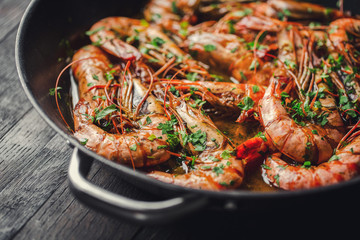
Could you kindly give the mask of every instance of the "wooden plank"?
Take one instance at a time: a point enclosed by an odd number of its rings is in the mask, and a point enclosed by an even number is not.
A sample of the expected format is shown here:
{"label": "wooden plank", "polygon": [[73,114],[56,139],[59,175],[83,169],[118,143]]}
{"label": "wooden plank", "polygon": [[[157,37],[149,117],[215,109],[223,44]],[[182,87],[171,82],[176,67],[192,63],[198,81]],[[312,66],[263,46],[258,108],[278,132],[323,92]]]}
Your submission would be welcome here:
{"label": "wooden plank", "polygon": [[3,0],[1,1],[0,2],[0,42],[7,36],[9,32],[13,30],[17,27],[24,12],[26,8],[30,2],[30,0]]}
{"label": "wooden plank", "polygon": [[[66,182],[64,182],[41,208],[28,222],[20,232],[16,235],[14,239],[42,239],[46,238],[55,239],[130,239],[139,231],[139,226],[130,224],[123,220],[117,220],[90,209],[82,205],[79,201],[74,199],[69,190]],[[123,180],[106,169],[102,169],[95,163],[91,171],[89,179],[94,183],[109,190],[130,197],[151,200],[153,197],[128,184]]]}
{"label": "wooden plank", "polygon": [[0,110],[0,122],[2,123],[0,126],[0,140],[4,135],[31,107],[31,105],[26,96],[21,86],[18,75],[16,70],[14,54],[16,31],[14,31],[3,40],[0,44],[0,56],[6,56],[4,57],[0,57],[0,97],[1,95],[0,102],[1,107]]}
{"label": "wooden plank", "polygon": [[1,160],[0,169],[0,191],[1,196],[0,207],[0,239],[9,238],[20,229],[27,221],[44,203],[66,178],[66,172],[67,162],[70,156],[70,147],[65,144],[64,140],[57,136],[53,130],[45,124],[33,108],[0,141]]}

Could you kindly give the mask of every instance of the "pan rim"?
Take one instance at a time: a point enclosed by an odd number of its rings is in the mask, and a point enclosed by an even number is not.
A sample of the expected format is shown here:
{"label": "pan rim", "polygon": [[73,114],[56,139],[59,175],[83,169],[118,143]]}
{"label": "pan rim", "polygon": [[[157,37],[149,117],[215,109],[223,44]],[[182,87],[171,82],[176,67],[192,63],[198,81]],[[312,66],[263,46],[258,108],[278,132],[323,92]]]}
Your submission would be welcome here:
{"label": "pan rim", "polygon": [[[17,72],[23,89],[24,90],[29,101],[45,122],[61,136],[62,136],[72,148],[76,147],[87,156],[115,170],[119,173],[125,174],[127,176],[121,176],[124,180],[130,183],[125,177],[129,176],[132,178],[159,188],[163,191],[167,190],[179,195],[189,193],[197,194],[203,197],[207,197],[211,199],[234,200],[268,199],[291,198],[301,197],[324,193],[338,190],[355,185],[360,183],[360,177],[356,177],[350,180],[327,186],[318,187],[310,189],[303,189],[292,191],[282,191],[282,190],[267,192],[243,190],[236,190],[214,191],[188,188],[168,183],[165,183],[152,178],[139,171],[134,171],[127,166],[116,163],[109,160],[84,147],[72,136],[64,131],[53,122],[45,112],[36,99],[33,93],[30,89],[29,81],[30,77],[26,73],[25,67],[23,64],[24,55],[23,42],[25,41],[24,34],[32,23],[31,18],[32,14],[42,1],[43,0],[32,0],[25,11],[20,22],[17,32],[15,44],[15,59]],[[146,190],[145,187],[138,186],[137,187]]]}

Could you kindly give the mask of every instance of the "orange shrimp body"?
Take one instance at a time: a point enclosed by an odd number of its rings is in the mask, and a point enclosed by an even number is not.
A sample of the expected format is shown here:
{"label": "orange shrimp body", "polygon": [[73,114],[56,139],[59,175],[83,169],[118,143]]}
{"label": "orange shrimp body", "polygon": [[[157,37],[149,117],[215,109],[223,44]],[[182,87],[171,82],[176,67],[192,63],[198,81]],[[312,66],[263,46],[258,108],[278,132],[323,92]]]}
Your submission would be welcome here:
{"label": "orange shrimp body", "polygon": [[104,76],[104,73],[110,70],[110,65],[111,63],[104,53],[100,48],[91,45],[87,45],[77,51],[73,57],[73,61],[76,63],[72,65],[72,68],[75,78],[78,82],[79,98],[85,98],[90,100],[95,96],[104,94],[103,89],[97,89],[95,88],[89,91],[89,85],[98,84],[106,84],[107,82]]}
{"label": "orange shrimp body", "polygon": [[203,152],[198,158],[194,169],[185,174],[178,175],[157,171],[149,172],[149,176],[162,181],[186,187],[207,190],[215,190],[234,189],[240,186],[243,180],[244,174],[244,167],[241,161],[237,160],[234,156],[225,159],[222,157],[223,150],[211,151]]}
{"label": "orange shrimp body", "polygon": [[270,84],[259,104],[260,118],[261,123],[264,127],[266,132],[276,148],[282,153],[299,163],[309,161],[314,164],[318,164],[328,160],[331,157],[333,149],[337,146],[344,134],[343,124],[339,114],[335,111],[329,113],[328,122],[324,127],[309,123],[305,126],[300,126],[291,118],[281,102],[280,96],[275,96],[275,89],[278,84],[278,80],[274,77],[270,82]]}
{"label": "orange shrimp body", "polygon": [[87,32],[90,37],[91,41],[98,46],[101,46],[104,50],[113,55],[121,59],[128,60],[139,60],[142,56],[138,49],[120,39],[118,36],[122,37],[124,39],[127,37],[135,35],[139,32],[144,30],[145,26],[141,25],[141,21],[137,19],[133,19],[124,17],[109,17],[101,20],[94,24],[88,32]]}
{"label": "orange shrimp body", "polygon": [[356,64],[360,64],[360,61],[356,52],[354,45],[350,43],[350,39],[348,33],[357,37],[360,37],[360,20],[351,18],[341,18],[330,23],[328,30],[329,38],[336,49],[340,54],[344,55],[346,59],[350,65]]}
{"label": "orange shrimp body", "polygon": [[287,190],[307,189],[317,187],[325,186],[348,180],[359,174],[360,170],[360,138],[359,136],[354,139],[345,147],[335,152],[335,154],[325,162],[317,166],[305,167],[300,165],[298,166],[294,166],[287,163],[277,156],[270,156],[265,161],[262,169],[264,177],[272,184],[277,187]]}
{"label": "orange shrimp body", "polygon": [[[97,109],[93,102],[88,102],[81,99],[74,109],[75,132],[74,136],[88,148],[102,156],[115,162],[133,166],[136,167],[146,167],[156,165],[168,160],[171,156],[167,151],[166,135],[162,134],[161,130],[157,129],[157,126],[167,120],[165,116],[158,114],[154,114],[145,116],[140,119],[140,128],[128,133],[120,134],[113,134],[107,132],[93,123],[92,118],[96,117],[93,109]],[[151,118],[151,123],[147,124],[148,118]],[[162,148],[159,146],[166,146]]]}
{"label": "orange shrimp body", "polygon": [[229,144],[224,136],[220,134],[210,119],[203,116],[200,112],[190,108],[185,103],[181,103],[176,109],[179,116],[184,122],[191,126],[188,131],[194,132],[203,131],[206,135],[205,149],[199,154],[195,151],[194,153],[198,155],[194,162],[193,167],[188,170],[185,174],[178,174],[155,171],[150,172],[149,176],[165,182],[187,187],[200,189],[213,190],[233,189],[240,186],[244,177],[244,166],[242,161],[237,160],[235,156],[232,155],[232,148]]}
{"label": "orange shrimp body", "polygon": [[[73,57],[77,62],[73,65],[73,69],[75,78],[78,82],[80,100],[74,108],[74,127],[75,131],[74,136],[87,147],[100,155],[118,163],[122,163],[136,167],[143,167],[156,165],[169,159],[171,155],[166,151],[168,148],[166,142],[167,138],[157,126],[162,123],[168,120],[162,113],[162,108],[157,108],[151,105],[156,105],[154,101],[150,101],[154,96],[148,97],[147,107],[151,113],[141,117],[136,124],[138,127],[129,132],[124,132],[123,121],[120,124],[120,129],[112,133],[106,131],[94,123],[100,123],[98,115],[100,111],[110,105],[105,103],[110,100],[104,100],[105,92],[104,88],[97,89],[96,87],[91,90],[92,86],[99,86],[109,83],[105,78],[106,74],[109,74],[110,68],[110,62],[105,53],[97,47],[89,45],[79,50]],[[122,116],[114,116],[118,119]],[[112,106],[116,106],[113,102]]]}
{"label": "orange shrimp body", "polygon": [[[253,84],[238,84],[227,82],[216,82],[200,81],[194,82],[186,80],[174,80],[170,82],[179,88],[186,89],[199,89],[202,98],[206,100],[214,109],[209,110],[209,113],[215,116],[219,116],[223,117],[235,115],[240,115],[238,122],[242,122],[250,118],[254,113],[258,113],[258,103],[263,96],[265,91],[264,87]],[[239,108],[239,104],[243,104],[246,99],[250,99],[253,101],[253,105],[250,109],[242,110]]]}

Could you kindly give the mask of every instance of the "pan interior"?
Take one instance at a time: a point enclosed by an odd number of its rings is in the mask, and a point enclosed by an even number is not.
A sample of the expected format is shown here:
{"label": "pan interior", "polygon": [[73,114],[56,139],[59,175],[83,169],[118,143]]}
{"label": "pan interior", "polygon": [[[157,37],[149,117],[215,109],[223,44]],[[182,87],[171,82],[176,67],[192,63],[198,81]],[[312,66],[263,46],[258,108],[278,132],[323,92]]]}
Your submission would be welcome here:
{"label": "pan interior", "polygon": [[[90,27],[94,23],[100,19],[110,16],[124,16],[131,17],[138,16],[146,2],[141,0],[125,1],[117,1],[113,0],[105,1],[90,1],[82,0],[72,1],[68,0],[60,1],[47,1],[35,0],[31,4],[26,13],[23,20],[17,44],[18,52],[18,67],[21,72],[20,78],[27,93],[30,99],[43,118],[57,131],[74,145],[81,148],[84,152],[89,153],[90,152],[83,147],[72,137],[70,132],[58,112],[54,98],[48,91],[55,87],[55,83],[58,75],[67,64],[69,58],[77,48],[89,43],[88,37],[84,34]],[[59,82],[61,98],[59,102],[61,111],[65,119],[70,126],[73,126],[71,107],[72,103],[71,86],[69,71],[65,71]],[[165,189],[179,190],[180,188],[171,186],[153,181],[141,176],[143,174],[135,173],[123,166],[119,166],[115,167],[114,164],[107,164],[102,157],[95,157],[111,167],[119,170],[135,177],[149,182]],[[345,8],[349,9],[353,12],[359,12],[360,5],[355,0],[350,1],[345,1]],[[332,1],[326,0],[320,0],[318,1],[312,1],[331,7],[336,6],[337,0]],[[225,193],[227,196],[238,196],[243,194],[240,192]],[[214,196],[219,195],[225,196],[224,193],[209,193]],[[206,191],[189,190],[185,191],[204,192]],[[90,153],[91,158],[96,155]],[[254,195],[263,193],[250,193]],[[280,195],[287,193],[278,193]]]}

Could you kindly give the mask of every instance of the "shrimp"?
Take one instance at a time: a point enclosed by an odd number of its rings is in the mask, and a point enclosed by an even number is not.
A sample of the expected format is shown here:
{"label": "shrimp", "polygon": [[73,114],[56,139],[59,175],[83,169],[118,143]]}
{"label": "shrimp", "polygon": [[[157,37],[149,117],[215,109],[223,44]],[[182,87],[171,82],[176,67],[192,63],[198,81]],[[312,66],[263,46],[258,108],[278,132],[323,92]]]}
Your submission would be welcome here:
{"label": "shrimp", "polygon": [[342,89],[342,94],[349,98],[354,105],[358,105],[358,101],[360,94],[360,90],[359,75],[357,74],[360,61],[358,54],[358,45],[356,39],[360,34],[360,20],[351,18],[341,18],[330,23],[327,33],[329,37],[326,45],[329,53],[328,59],[324,63],[330,67],[331,65],[335,66],[334,72],[332,74],[333,78],[337,80],[336,83],[339,89]]}
{"label": "shrimp", "polygon": [[256,50],[256,59],[254,59],[254,49],[239,41],[238,37],[232,34],[213,33],[203,32],[198,32],[189,36],[186,43],[187,47],[189,50],[197,60],[202,61],[219,71],[221,71],[233,77],[240,82],[244,82],[252,84],[266,85],[273,72],[274,67],[273,62],[266,59],[266,51],[271,51],[272,46],[262,46],[262,50]]}
{"label": "shrimp", "polygon": [[98,106],[92,102],[88,102],[82,99],[75,107],[74,112],[75,131],[74,135],[85,147],[110,160],[121,164],[132,165],[137,168],[140,167],[147,167],[157,165],[168,160],[171,156],[167,151],[167,140],[166,135],[163,135],[161,130],[156,128],[160,123],[164,123],[167,119],[163,114],[153,114],[147,115],[139,119],[139,128],[123,134],[115,134],[107,132],[100,127],[94,124],[93,119],[97,117],[95,110]]}
{"label": "shrimp", "polygon": [[198,32],[188,36],[187,42],[187,46],[189,50],[197,59],[206,63],[220,71],[228,72],[230,67],[246,50],[244,46],[239,42],[237,37],[233,35],[229,34],[216,34],[205,32]]}
{"label": "shrimp", "polygon": [[276,148],[269,138],[266,133],[259,132],[256,136],[251,138],[247,140],[241,144],[236,148],[236,155],[237,159],[239,159],[243,160],[245,164],[246,164],[263,160],[265,156],[271,153],[277,152]]}
{"label": "shrimp", "polygon": [[[79,97],[80,98],[88,99],[89,100],[96,96],[104,95],[103,89],[94,88],[88,91],[89,87],[95,84],[103,84],[103,85],[107,83],[104,73],[110,71],[110,67],[111,63],[104,53],[101,49],[92,45],[88,45],[83,47],[76,52],[73,57],[74,64],[72,65],[72,69],[76,80],[78,81]],[[87,60],[81,60],[85,58]]]}
{"label": "shrimp", "polygon": [[119,36],[124,39],[126,38],[130,41],[135,40],[134,36],[136,36],[148,26],[142,25],[140,20],[123,17],[107,17],[95,23],[90,29],[87,33],[90,37],[90,38],[94,45],[100,46],[106,51],[111,54],[121,59],[128,60],[139,60],[142,56],[138,49],[120,39]]}
{"label": "shrimp", "polygon": [[331,19],[335,19],[344,16],[341,12],[335,9],[329,9],[319,5],[311,3],[306,2],[302,2],[291,0],[268,0],[267,3],[270,7],[274,9],[277,16],[282,18],[284,17],[293,19],[297,19],[301,20],[306,19],[318,20],[323,21]]}
{"label": "shrimp", "polygon": [[[142,50],[144,57],[151,66],[157,67],[163,70],[163,74],[166,76],[167,73],[175,73],[180,76],[185,77],[187,73],[197,73],[199,78],[203,80],[212,79],[208,71],[209,66],[193,59],[190,55],[177,46],[172,40],[157,27],[149,27],[139,36],[140,42],[140,47]],[[162,66],[167,66],[166,71]],[[160,72],[157,72],[156,75],[160,74]]]}
{"label": "shrimp", "polygon": [[258,112],[258,101],[262,98],[265,91],[264,87],[252,84],[238,84],[227,82],[209,82],[201,81],[193,82],[185,80],[173,80],[170,84],[175,85],[175,89],[190,90],[194,90],[205,100],[210,104],[212,108],[208,109],[205,108],[205,112],[212,114],[214,116],[226,117],[241,114],[237,121],[240,122],[244,121]]}
{"label": "shrimp", "polygon": [[290,23],[287,23],[277,19],[275,10],[275,16],[268,13],[268,10],[274,10],[266,3],[258,3],[243,4],[242,7],[229,12],[217,22],[214,28],[215,32],[225,33],[229,33],[234,34],[240,37],[245,39],[245,41],[252,41],[256,36],[259,31],[266,31],[270,34],[276,33],[285,27],[288,27]]}
{"label": "shrimp", "polygon": [[[340,141],[344,134],[344,125],[340,115],[336,110],[335,100],[329,95],[324,99],[320,99],[321,104],[325,109],[317,115],[317,120],[321,122],[322,128],[318,124],[310,123],[306,124],[301,122],[303,126],[297,124],[293,118],[291,118],[282,103],[280,96],[275,96],[275,90],[280,84],[278,79],[275,77],[271,79],[270,84],[264,95],[263,99],[259,102],[260,121],[269,137],[272,142],[279,151],[297,162],[302,163],[308,161],[314,164],[319,164],[325,161],[331,157],[332,151]],[[326,88],[323,84],[322,87]]]}
{"label": "shrimp", "polygon": [[[237,148],[237,157],[248,161],[252,161],[265,158],[265,154],[270,154],[278,151],[297,162],[310,162],[314,164],[318,164],[327,160],[331,155],[333,149],[339,143],[345,132],[344,124],[336,106],[336,102],[330,91],[329,87],[323,80],[324,76],[329,77],[325,69],[315,68],[317,73],[313,74],[309,70],[312,66],[312,59],[307,50],[311,44],[304,43],[303,47],[302,56],[296,52],[297,47],[300,43],[295,44],[291,41],[286,41],[288,33],[286,29],[279,33],[279,58],[284,62],[293,63],[286,66],[286,72],[281,67],[275,71],[275,76],[271,80],[269,87],[266,91],[263,98],[259,103],[260,121],[265,130],[262,138],[256,137],[245,142]],[[288,94],[287,90],[282,92],[281,85],[287,86],[290,90],[295,82],[302,101],[295,100],[291,101]],[[315,96],[311,101],[307,93],[305,98],[302,92],[305,92],[306,88],[310,91],[316,92]],[[301,118],[295,116],[301,116],[305,117],[305,121]],[[322,96],[318,98],[319,91]],[[297,110],[292,109],[295,105]],[[301,59],[301,63],[296,59]],[[311,123],[307,123],[310,119]],[[316,99],[317,103],[315,108]]]}
{"label": "shrimp", "polygon": [[[115,89],[121,86],[121,82],[112,84],[120,86],[111,88],[111,81],[114,81],[114,76],[106,80],[104,76],[109,76],[111,73],[109,65],[110,62],[105,53],[97,47],[89,45],[81,49],[75,53],[74,58],[77,62],[73,66],[74,75],[79,84],[79,94],[81,98],[74,109],[74,127],[75,131],[74,136],[84,145],[98,154],[116,162],[122,163],[136,167],[143,167],[156,165],[170,159],[170,154],[166,151],[168,148],[167,138],[157,126],[167,121],[163,113],[163,109],[152,95],[147,96],[145,105],[141,100],[145,94],[145,88],[139,79],[127,79],[127,84],[123,84],[122,89]],[[136,123],[129,118],[133,112],[133,104],[137,109],[140,105],[139,113],[140,117]],[[131,102],[127,103],[126,93],[137,92],[132,95]],[[130,70],[125,68],[129,75]],[[103,86],[104,82],[109,88]],[[125,88],[132,86],[133,88]],[[142,95],[139,100],[139,95]],[[126,114],[123,115],[124,110]]]}
{"label": "shrimp", "polygon": [[[164,65],[170,67],[165,72],[173,71],[174,72],[178,72],[179,68],[188,71],[197,71],[202,76],[210,76],[207,71],[208,66],[199,62],[195,61],[186,53],[175,44],[167,35],[163,33],[159,27],[151,26],[147,23],[143,23],[141,20],[122,17],[109,17],[101,20],[93,25],[88,33],[92,42],[103,49],[110,54],[123,60],[137,60],[144,59],[144,62],[161,69]],[[135,41],[139,44],[138,49],[131,45]],[[127,42],[122,41],[125,37]]]}
{"label": "shrimp", "polygon": [[350,44],[351,40],[350,36],[352,35],[358,37],[360,36],[360,20],[352,18],[341,18],[330,23],[328,30],[329,38],[337,51],[345,57],[349,64],[353,65],[354,64],[360,64],[358,54],[355,54],[356,50],[353,44]]}
{"label": "shrimp", "polygon": [[317,166],[290,165],[279,157],[274,155],[268,157],[262,167],[263,177],[272,184],[277,187],[287,190],[307,189],[316,187],[325,186],[349,180],[358,175],[360,171],[360,137],[357,136],[343,148],[336,151],[334,155],[325,162]]}
{"label": "shrimp", "polygon": [[[73,57],[74,64],[72,66],[73,74],[78,82],[79,98],[83,98],[89,101],[94,100],[98,102],[99,104],[104,102],[103,99],[106,94],[105,91],[105,86],[110,80],[106,78],[113,78],[116,73],[119,72],[119,66],[114,66],[111,69],[112,64],[104,51],[98,47],[91,45],[86,45],[75,53]],[[139,61],[136,65],[136,69],[138,73],[138,78],[132,79],[122,86],[121,99],[122,103],[126,105],[128,112],[131,112],[132,105],[131,101],[133,101],[134,105],[138,105],[145,94],[148,91],[139,78],[149,75],[148,68]],[[147,97],[146,105],[146,112],[145,114],[150,112],[163,113],[163,109],[157,102],[154,96],[151,95]]]}
{"label": "shrimp", "polygon": [[240,186],[242,182],[244,174],[243,164],[233,156],[225,159],[222,157],[223,153],[230,150],[223,149],[225,150],[209,151],[200,155],[195,165],[194,169],[187,173],[182,175],[174,174],[158,171],[152,171],[147,175],[163,182],[169,183],[186,187],[207,190],[215,190],[234,189]]}
{"label": "shrimp", "polygon": [[244,4],[239,1],[201,1],[198,10],[199,18],[207,20],[217,20],[219,19],[231,11],[235,9],[242,9]]}
{"label": "shrimp", "polygon": [[182,174],[167,173],[159,171],[152,171],[147,175],[161,181],[187,187],[199,189],[211,190],[234,189],[241,185],[244,175],[244,167],[242,161],[236,160],[235,156],[232,155],[232,148],[229,144],[224,136],[220,134],[210,119],[206,118],[198,111],[188,106],[183,102],[175,108],[180,119],[185,122],[189,126],[188,130],[193,134],[185,135],[185,139],[193,139],[194,134],[203,136],[202,139],[201,149],[196,150],[195,152],[201,152],[197,157],[192,166],[186,173]]}
{"label": "shrimp", "polygon": [[149,21],[153,21],[159,24],[164,21],[171,20],[179,21],[183,18],[186,20],[191,20],[191,18],[197,18],[194,14],[195,10],[199,7],[200,0],[191,0],[193,1],[185,0],[176,1],[166,0],[151,0],[146,6],[144,12],[145,19]]}

